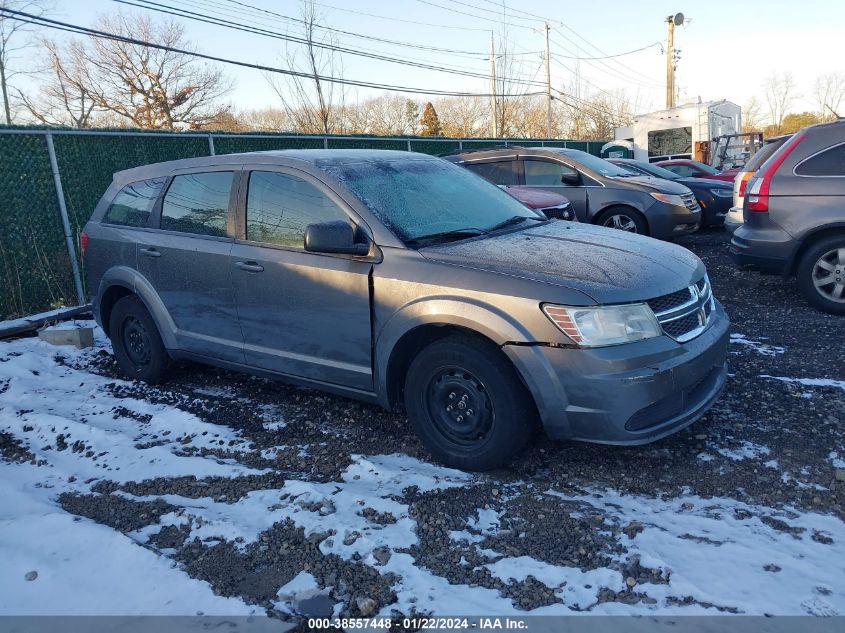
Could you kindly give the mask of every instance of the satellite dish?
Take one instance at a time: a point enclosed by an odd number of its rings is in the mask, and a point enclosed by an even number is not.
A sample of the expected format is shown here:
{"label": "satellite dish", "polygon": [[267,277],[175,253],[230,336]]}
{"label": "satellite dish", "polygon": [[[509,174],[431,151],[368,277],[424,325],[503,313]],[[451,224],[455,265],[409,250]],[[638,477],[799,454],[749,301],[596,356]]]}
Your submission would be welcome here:
{"label": "satellite dish", "polygon": [[679,12],[674,16],[673,20],[675,26],[681,26],[684,22],[684,18],[685,20],[684,14],[680,12]]}

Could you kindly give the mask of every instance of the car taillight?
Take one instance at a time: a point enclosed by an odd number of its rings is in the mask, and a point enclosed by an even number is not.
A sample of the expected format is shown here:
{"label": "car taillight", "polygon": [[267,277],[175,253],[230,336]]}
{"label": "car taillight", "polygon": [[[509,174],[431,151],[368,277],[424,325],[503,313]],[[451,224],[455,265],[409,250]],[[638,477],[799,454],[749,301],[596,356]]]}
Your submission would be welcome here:
{"label": "car taillight", "polygon": [[754,178],[748,190],[748,194],[746,198],[746,210],[754,212],[769,212],[769,193],[772,178],[789,155],[798,145],[804,136],[804,132],[798,132],[791,138],[771,157],[760,167],[759,175]]}
{"label": "car taillight", "polygon": [[748,181],[749,181],[753,174],[753,172],[748,172],[742,176],[739,184],[738,195],[740,197],[744,197]]}
{"label": "car taillight", "polygon": [[84,257],[86,252],[89,240],[89,237],[87,233],[83,231],[80,235],[80,248],[82,256]]}

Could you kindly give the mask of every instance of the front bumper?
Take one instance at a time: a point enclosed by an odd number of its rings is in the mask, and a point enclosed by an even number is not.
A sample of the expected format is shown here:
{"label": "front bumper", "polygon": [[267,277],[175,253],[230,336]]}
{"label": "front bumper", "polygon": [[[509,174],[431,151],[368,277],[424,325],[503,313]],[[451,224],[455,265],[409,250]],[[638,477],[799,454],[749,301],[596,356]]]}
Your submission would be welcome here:
{"label": "front bumper", "polygon": [[698,200],[702,208],[703,218],[703,223],[708,226],[719,226],[725,223],[727,214],[732,204],[732,197],[719,197],[708,193],[699,197]]}
{"label": "front bumper", "polygon": [[651,238],[667,239],[695,232],[701,224],[702,216],[700,208],[694,211],[684,206],[673,205],[661,202],[657,202],[647,210],[646,215],[648,220]]}
{"label": "front bumper", "polygon": [[555,439],[570,439],[611,444],[644,444],[669,435],[691,424],[705,414],[720,395],[726,380],[729,319],[718,303],[707,329],[692,341],[680,344],[666,336],[624,345],[590,349],[506,345],[504,349],[514,362],[535,399],[546,434]]}
{"label": "front bumper", "polygon": [[743,217],[743,211],[742,207],[731,207],[725,217],[724,222],[725,228],[729,234],[733,234],[744,222]]}

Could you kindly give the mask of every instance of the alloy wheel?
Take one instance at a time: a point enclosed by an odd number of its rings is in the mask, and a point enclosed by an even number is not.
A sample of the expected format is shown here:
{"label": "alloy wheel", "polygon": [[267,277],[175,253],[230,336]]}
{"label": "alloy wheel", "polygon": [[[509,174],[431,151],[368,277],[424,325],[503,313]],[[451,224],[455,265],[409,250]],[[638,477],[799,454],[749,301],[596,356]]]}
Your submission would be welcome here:
{"label": "alloy wheel", "polygon": [[637,233],[637,226],[633,219],[626,215],[617,214],[609,216],[604,222],[603,226],[629,232]]}
{"label": "alloy wheel", "polygon": [[825,252],[814,264],[812,272],[812,280],[816,290],[820,295],[829,300],[840,303],[845,303],[845,246]]}

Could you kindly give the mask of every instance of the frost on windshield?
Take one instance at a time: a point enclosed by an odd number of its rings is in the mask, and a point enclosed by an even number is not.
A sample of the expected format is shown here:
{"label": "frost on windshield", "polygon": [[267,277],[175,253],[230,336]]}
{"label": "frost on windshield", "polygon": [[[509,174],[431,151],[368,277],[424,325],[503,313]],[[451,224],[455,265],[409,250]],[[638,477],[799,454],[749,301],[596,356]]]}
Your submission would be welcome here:
{"label": "frost on windshield", "polygon": [[322,170],[337,179],[354,193],[375,216],[402,239],[407,240],[436,233],[469,229],[486,230],[512,216],[536,217],[538,216],[506,193],[473,173],[440,159],[410,159],[320,165]]}

